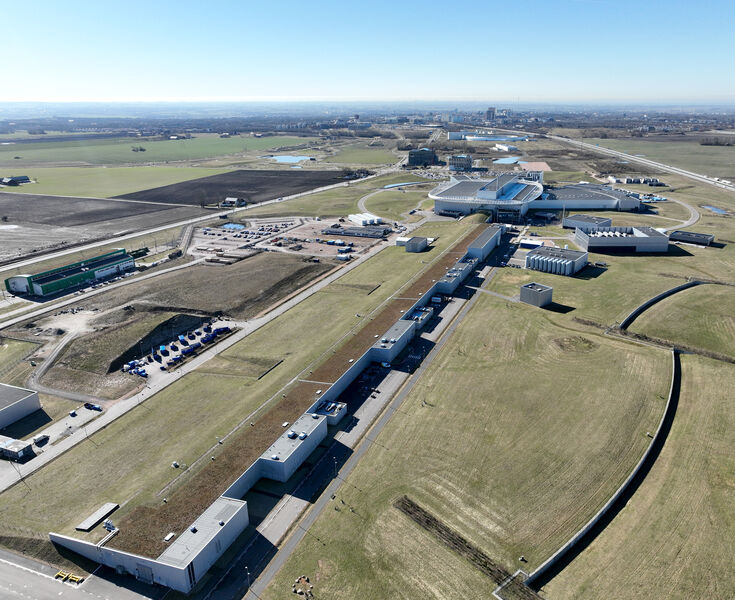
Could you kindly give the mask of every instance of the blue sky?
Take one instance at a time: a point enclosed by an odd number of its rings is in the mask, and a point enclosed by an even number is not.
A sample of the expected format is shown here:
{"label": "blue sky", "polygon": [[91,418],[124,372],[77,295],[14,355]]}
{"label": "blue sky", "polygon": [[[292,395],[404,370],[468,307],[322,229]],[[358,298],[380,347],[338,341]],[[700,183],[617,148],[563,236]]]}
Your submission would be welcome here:
{"label": "blue sky", "polygon": [[24,1],[6,0],[0,4],[4,21],[2,71],[14,75],[0,87],[0,101],[268,100],[475,100],[493,102],[735,102],[735,50],[732,29],[735,18],[735,2],[550,0],[401,2],[380,0],[363,2],[186,0]]}

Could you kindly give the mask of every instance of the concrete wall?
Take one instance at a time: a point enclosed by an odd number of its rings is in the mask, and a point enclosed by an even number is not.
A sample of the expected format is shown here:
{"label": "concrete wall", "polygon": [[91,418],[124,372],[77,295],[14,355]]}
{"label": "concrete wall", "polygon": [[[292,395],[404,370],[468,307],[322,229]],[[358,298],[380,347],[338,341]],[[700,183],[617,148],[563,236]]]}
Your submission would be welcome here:
{"label": "concrete wall", "polygon": [[40,401],[37,392],[30,392],[28,396],[8,406],[0,411],[0,428],[6,427],[31,413],[41,408]]}
{"label": "concrete wall", "polygon": [[575,243],[584,249],[605,251],[607,249],[611,251],[630,248],[637,252],[668,252],[668,237],[664,235],[647,235],[635,228],[629,227],[599,227],[593,231],[599,232],[624,233],[628,235],[618,237],[614,236],[594,236],[578,227],[575,231]]}
{"label": "concrete wall", "polygon": [[669,395],[665,409],[656,431],[648,447],[627,478],[599,511],[555,553],[529,575],[525,582],[527,586],[532,587],[570,551],[574,548],[591,529],[596,526],[623,494],[627,492],[629,487],[644,466],[650,461],[655,459],[656,451],[660,449],[668,433],[666,425],[670,428],[677,407],[681,376],[680,363],[677,350],[672,349],[672,375]]}
{"label": "concrete wall", "polygon": [[326,417],[321,417],[316,427],[306,438],[300,442],[289,456],[285,459],[277,461],[260,458],[261,467],[261,473],[263,477],[283,482],[289,479],[298,468],[327,436],[327,422]]}
{"label": "concrete wall", "polygon": [[91,560],[115,569],[119,572],[126,573],[145,580],[145,570],[149,569],[152,573],[153,582],[162,585],[187,593],[193,586],[186,573],[186,569],[160,563],[155,560],[114,549],[95,545],[91,543],[55,533],[48,533],[51,541],[71,550]]}
{"label": "concrete wall", "polygon": [[261,462],[258,459],[228,487],[222,496],[234,499],[241,499],[255,484],[262,476]]}
{"label": "concrete wall", "polygon": [[212,565],[216,562],[235,540],[249,525],[249,515],[246,502],[242,502],[242,507],[221,527],[219,531],[199,553],[194,558],[192,563],[194,574],[194,583],[200,580],[207,572]]}

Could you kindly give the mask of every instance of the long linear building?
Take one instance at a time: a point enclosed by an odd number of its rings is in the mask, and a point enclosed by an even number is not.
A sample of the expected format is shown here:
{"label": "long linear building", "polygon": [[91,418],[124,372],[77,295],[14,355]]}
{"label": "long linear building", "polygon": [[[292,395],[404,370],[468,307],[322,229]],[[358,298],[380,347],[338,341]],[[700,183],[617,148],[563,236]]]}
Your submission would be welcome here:
{"label": "long linear building", "polygon": [[135,268],[133,257],[124,249],[120,248],[104,254],[33,275],[24,274],[5,279],[6,290],[14,294],[24,294],[42,297],[65,291],[78,286],[113,276]]}
{"label": "long linear building", "polygon": [[325,391],[317,390],[312,404],[210,505],[181,533],[172,532],[165,550],[156,558],[138,555],[106,545],[107,538],[95,543],[56,533],[48,533],[51,541],[94,561],[115,569],[118,573],[127,573],[145,582],[163,585],[188,594],[249,524],[247,503],[243,498],[259,479],[264,478],[285,482],[327,436],[327,425],[336,425],[346,415],[346,405],[338,400],[340,396],[371,363],[389,363],[399,355],[430,319],[434,309],[430,305],[432,297],[451,295],[476,267],[499,243],[504,229],[496,224],[485,228],[467,247],[460,258],[437,280],[420,294],[417,300],[402,310],[400,318],[358,358],[353,359],[346,370]]}

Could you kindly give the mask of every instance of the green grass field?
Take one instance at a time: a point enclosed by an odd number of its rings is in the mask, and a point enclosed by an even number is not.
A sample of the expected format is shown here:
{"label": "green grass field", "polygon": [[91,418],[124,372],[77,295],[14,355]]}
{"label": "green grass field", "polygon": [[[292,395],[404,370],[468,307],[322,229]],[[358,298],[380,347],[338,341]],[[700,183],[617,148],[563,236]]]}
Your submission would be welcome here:
{"label": "green grass field", "polygon": [[[17,171],[25,170],[29,167],[45,164],[88,164],[95,165],[136,163],[160,163],[206,159],[218,156],[239,154],[255,151],[264,151],[279,147],[312,143],[318,138],[286,136],[275,136],[259,138],[235,136],[230,138],[221,138],[215,134],[200,134],[189,140],[149,140],[134,138],[120,138],[105,140],[89,140],[39,143],[29,145],[0,147],[0,166],[11,167]],[[144,147],[146,152],[133,152],[132,147]]]}
{"label": "green grass field", "polygon": [[411,221],[413,217],[406,214],[411,210],[416,208],[423,202],[432,186],[415,186],[421,189],[407,188],[407,191],[390,190],[374,195],[365,201],[365,205],[368,211],[381,217],[388,221]]}
{"label": "green grass field", "polygon": [[[416,181],[421,179],[409,174],[403,174],[399,173],[356,182],[347,186],[307,195],[280,203],[255,208],[239,213],[240,218],[245,220],[252,216],[318,216],[322,217],[339,216],[345,216],[351,213],[358,212],[358,200],[370,192],[381,189],[386,185]],[[390,194],[393,192],[387,191],[377,195]]]}
{"label": "green grass field", "polygon": [[655,305],[641,315],[631,326],[631,331],[702,349],[729,355],[735,357],[735,287],[725,286],[703,285],[676,294]]}
{"label": "green grass field", "polygon": [[350,165],[372,165],[391,164],[395,163],[399,160],[398,156],[382,148],[371,148],[364,144],[359,144],[343,146],[335,155],[324,158],[322,162]]}
{"label": "green grass field", "polygon": [[37,344],[4,337],[0,334],[0,378],[2,373],[12,368],[37,348]]}
{"label": "green grass field", "polygon": [[731,513],[735,495],[735,457],[732,453],[735,409],[729,394],[722,391],[735,387],[735,366],[694,355],[682,355],[682,392],[671,431],[659,457],[646,478],[624,509],[590,546],[542,590],[544,596],[558,600],[584,599],[591,600],[614,598],[624,600],[645,600],[650,598],[726,600],[733,597],[735,586],[735,572],[732,568],[732,541],[735,537],[735,522]]}
{"label": "green grass field", "polygon": [[[655,428],[662,413],[671,373],[668,353],[552,324],[544,311],[482,295],[456,332],[338,492],[338,497],[354,510],[328,511],[321,515],[264,595],[270,600],[286,597],[295,576],[306,573],[315,584],[315,598],[488,598],[493,582],[479,577],[468,561],[463,563],[392,507],[392,502],[403,493],[422,505],[510,571],[537,566],[591,517],[628,474],[650,441],[644,433]],[[522,553],[529,564],[517,562]]]}
{"label": "green grass field", "polygon": [[643,155],[648,159],[660,162],[712,177],[730,178],[735,176],[735,146],[704,146],[695,141],[652,141],[646,138],[636,139],[610,139],[588,138],[585,142],[599,145],[608,148],[634,155]]}
{"label": "green grass field", "polygon": [[191,167],[145,167],[30,167],[23,172],[38,183],[3,190],[31,194],[43,194],[88,197],[100,197],[105,198],[218,174],[227,171],[222,169]]}
{"label": "green grass field", "polygon": [[[118,519],[141,503],[157,502],[156,493],[179,473],[170,466],[173,459],[188,465],[216,442],[216,436],[226,434],[242,419],[289,383],[301,371],[319,362],[374,310],[406,282],[428,267],[423,261],[432,260],[474,224],[463,222],[431,223],[422,233],[438,239],[430,255],[406,254],[402,248],[390,247],[230,348],[195,372],[185,376],[104,430],[58,458],[51,469],[43,469],[26,479],[31,489],[16,487],[0,494],[0,542],[13,531],[3,531],[3,524],[15,523],[39,535],[52,530],[71,533],[80,516],[93,511],[101,502],[114,501],[121,504]],[[260,380],[264,356],[284,361],[279,367]],[[32,547],[48,560],[57,560],[50,544],[37,544]],[[310,344],[294,343],[294,332],[309,329]],[[14,547],[29,548],[21,538],[12,541]],[[166,439],[165,448],[151,440]],[[372,294],[366,295],[377,283],[382,284]],[[324,314],[331,315],[327,323],[323,318]]]}

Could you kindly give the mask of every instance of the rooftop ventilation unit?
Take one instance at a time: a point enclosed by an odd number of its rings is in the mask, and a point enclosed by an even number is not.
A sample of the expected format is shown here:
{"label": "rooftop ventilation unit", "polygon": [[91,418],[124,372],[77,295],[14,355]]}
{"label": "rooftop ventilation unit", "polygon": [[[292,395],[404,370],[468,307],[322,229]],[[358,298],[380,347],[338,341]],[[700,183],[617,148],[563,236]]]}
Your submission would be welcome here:
{"label": "rooftop ventilation unit", "polygon": [[272,455],[271,458],[272,460],[277,461],[279,460],[279,456],[276,454]]}
{"label": "rooftop ventilation unit", "polygon": [[306,439],[308,436],[308,434],[306,432],[302,431],[298,436],[299,439],[302,440]]}

